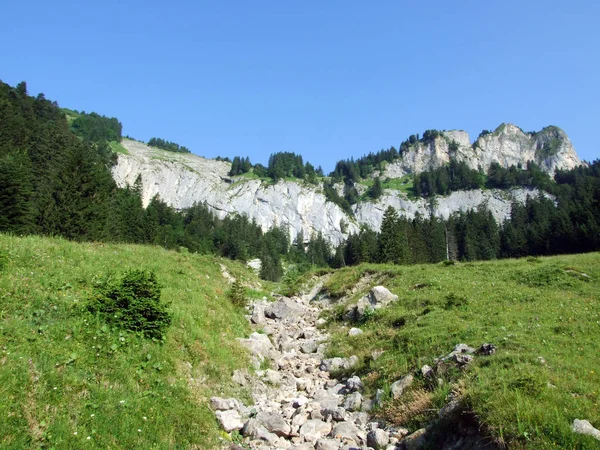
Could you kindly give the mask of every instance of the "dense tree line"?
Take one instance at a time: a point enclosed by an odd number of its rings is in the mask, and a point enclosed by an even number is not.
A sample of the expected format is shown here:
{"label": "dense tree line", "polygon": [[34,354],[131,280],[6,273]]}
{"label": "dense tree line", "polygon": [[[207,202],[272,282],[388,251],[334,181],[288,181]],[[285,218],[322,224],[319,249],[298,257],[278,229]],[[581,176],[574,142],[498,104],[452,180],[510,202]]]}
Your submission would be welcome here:
{"label": "dense tree line", "polygon": [[186,147],[178,144],[174,142],[164,140],[160,138],[153,137],[148,141],[147,145],[159,148],[163,150],[174,152],[185,153],[190,153],[190,150]]}
{"label": "dense tree line", "polygon": [[392,162],[400,157],[401,153],[392,146],[387,150],[381,150],[375,153],[370,153],[356,160],[352,158],[344,160],[338,161],[333,171],[329,174],[335,182],[349,181],[356,182],[368,177],[373,171],[382,169],[382,162]]}
{"label": "dense tree line", "polygon": [[71,129],[76,135],[81,137],[85,140],[95,143],[109,141],[115,141],[120,142],[122,138],[122,124],[115,118],[110,118],[93,112],[88,114],[81,111],[71,124]]}
{"label": "dense tree line", "polygon": [[449,163],[439,168],[415,174],[413,178],[413,189],[416,195],[427,198],[437,195],[446,195],[454,191],[480,189],[484,187],[502,189],[506,189],[514,187],[527,187],[547,190],[551,188],[554,183],[551,177],[543,171],[532,161],[528,161],[524,170],[520,165],[507,168],[502,167],[498,162],[493,162],[488,169],[486,177],[482,171],[469,168],[465,162],[461,162],[451,159]]}
{"label": "dense tree line", "polygon": [[446,195],[453,191],[483,188],[485,179],[483,175],[480,171],[469,168],[465,162],[459,162],[455,159],[451,159],[449,164],[443,166],[437,169],[422,172],[414,175],[413,188],[417,196],[428,197],[432,197],[436,195]]}
{"label": "dense tree line", "polygon": [[249,157],[241,157],[237,156],[233,158],[231,169],[228,174],[232,176],[240,175],[248,172],[252,169],[252,165],[250,161]]}

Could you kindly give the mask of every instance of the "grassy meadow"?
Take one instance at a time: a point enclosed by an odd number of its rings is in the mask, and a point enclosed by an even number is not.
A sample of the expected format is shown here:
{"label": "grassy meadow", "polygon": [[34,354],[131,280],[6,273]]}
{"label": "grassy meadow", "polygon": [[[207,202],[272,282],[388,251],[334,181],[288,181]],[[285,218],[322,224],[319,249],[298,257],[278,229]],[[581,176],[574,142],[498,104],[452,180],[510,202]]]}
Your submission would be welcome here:
{"label": "grassy meadow", "polygon": [[[20,238],[0,234],[0,448],[15,449],[38,448],[158,448],[217,448],[221,433],[207,402],[210,396],[232,393],[231,374],[234,369],[248,366],[246,354],[235,342],[236,337],[248,335],[249,327],[240,310],[233,307],[225,295],[228,285],[222,276],[220,264],[224,264],[229,271],[255,286],[254,295],[264,295],[253,274],[240,264],[213,257],[166,251],[156,247],[128,245],[83,244],[36,236]],[[129,269],[152,269],[162,285],[162,299],[170,304],[173,320],[164,340],[153,340],[108,326],[100,319],[88,313],[84,305],[98,282],[107,277],[117,277]]]}
{"label": "grassy meadow", "polygon": [[[379,388],[389,391],[390,383],[409,373],[415,373],[425,364],[435,366],[434,359],[448,354],[456,344],[465,343],[476,348],[483,343],[493,343],[499,348],[493,356],[478,356],[466,370],[451,369],[440,377],[445,382],[440,386],[419,376],[406,398],[385,403],[377,414],[414,430],[437,417],[437,409],[444,405],[449,392],[459,395],[465,408],[472,410],[484,433],[499,444],[514,448],[598,448],[598,441],[590,437],[574,434],[570,428],[574,419],[585,419],[600,428],[600,257],[599,253],[487,262],[405,266],[367,265],[343,269],[334,273],[325,286],[332,297],[344,297],[363,276],[371,277],[367,287],[349,297],[356,299],[372,285],[383,284],[400,297],[399,301],[387,309],[376,311],[359,325],[343,322],[343,304],[338,305],[331,314],[335,320],[330,327],[334,335],[329,351],[330,356],[359,355],[360,365],[356,370],[372,394]],[[349,326],[359,326],[365,333],[351,338],[347,335]],[[379,358],[372,358],[373,351],[385,351]]]}

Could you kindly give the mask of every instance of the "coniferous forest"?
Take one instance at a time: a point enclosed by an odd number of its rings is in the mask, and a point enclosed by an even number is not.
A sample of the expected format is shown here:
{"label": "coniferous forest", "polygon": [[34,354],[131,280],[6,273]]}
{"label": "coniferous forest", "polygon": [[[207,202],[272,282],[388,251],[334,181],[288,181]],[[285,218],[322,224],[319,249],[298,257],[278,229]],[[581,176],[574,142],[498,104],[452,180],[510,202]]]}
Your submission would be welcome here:
{"label": "coniferous forest", "polygon": [[[140,182],[126,188],[118,188],[109,171],[117,159],[107,141],[120,141],[122,126],[118,120],[93,113],[80,115],[70,124],[56,102],[46,99],[44,95],[29,96],[25,82],[13,87],[0,82],[0,232],[51,235],[78,241],[123,242],[158,245],[171,249],[186,249],[192,252],[210,253],[241,260],[261,258],[263,279],[278,280],[283,273],[282,262],[286,260],[301,269],[316,266],[339,267],[367,262],[390,262],[398,264],[437,262],[445,260],[473,260],[594,251],[600,249],[600,161],[568,171],[558,171],[552,179],[533,164],[505,169],[494,163],[485,176],[461,163],[451,162],[448,166],[415,176],[415,194],[435,201],[434,196],[460,189],[523,186],[537,187],[549,193],[528,199],[525,204],[512,204],[511,219],[501,226],[486,209],[453,215],[449,220],[419,217],[409,221],[392,208],[387,209],[380,232],[364,228],[335,249],[321,236],[289,236],[288,230],[276,228],[264,233],[257,224],[240,215],[220,219],[203,203],[178,212],[156,197],[143,209]],[[351,215],[351,205],[359,198],[353,183],[382,162],[392,160],[402,153],[392,149],[359,159],[338,162],[330,180],[325,179],[323,187],[327,196]],[[272,156],[267,167],[255,165],[254,169],[276,180],[290,176],[316,183],[323,173],[297,155],[284,152]],[[246,173],[251,167],[249,158],[235,157],[231,175]],[[153,144],[181,152],[190,151],[171,142],[154,139]],[[344,197],[338,196],[332,181],[345,181]],[[369,193],[372,198],[381,196],[381,185],[378,178]],[[422,138],[431,139],[432,131]],[[419,135],[411,137],[416,143]]]}

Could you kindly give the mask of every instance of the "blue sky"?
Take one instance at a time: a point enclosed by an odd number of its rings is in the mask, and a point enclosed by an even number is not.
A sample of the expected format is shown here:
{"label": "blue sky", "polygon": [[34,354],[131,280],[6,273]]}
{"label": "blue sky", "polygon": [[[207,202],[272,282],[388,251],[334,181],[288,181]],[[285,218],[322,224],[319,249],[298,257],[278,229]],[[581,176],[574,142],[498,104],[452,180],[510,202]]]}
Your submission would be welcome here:
{"label": "blue sky", "polygon": [[567,132],[581,157],[591,161],[599,157],[598,130],[600,115],[600,3],[596,1],[518,1],[486,2],[479,0],[407,2],[398,0],[373,2],[351,1],[142,1],[13,1],[4,5],[0,39],[4,43],[0,63],[0,79],[10,84],[27,81],[30,94],[42,93],[66,107],[118,117],[124,125],[124,133],[145,141],[154,136],[175,141],[206,157],[248,155],[253,162],[266,162],[271,152],[293,151],[329,172],[337,160],[399,145],[408,135],[430,129],[465,129],[474,140],[482,129],[493,129],[503,122],[512,122],[529,131],[556,124]]}

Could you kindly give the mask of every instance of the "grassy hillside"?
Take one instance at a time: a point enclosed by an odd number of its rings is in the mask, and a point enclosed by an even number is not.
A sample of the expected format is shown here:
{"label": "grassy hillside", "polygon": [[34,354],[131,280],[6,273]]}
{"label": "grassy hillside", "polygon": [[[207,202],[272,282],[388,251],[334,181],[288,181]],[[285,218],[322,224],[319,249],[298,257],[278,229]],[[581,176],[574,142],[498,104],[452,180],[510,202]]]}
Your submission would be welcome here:
{"label": "grassy hillside", "polygon": [[[341,321],[343,306],[338,306],[335,315],[339,320],[332,325],[334,336],[329,352],[332,356],[357,354],[361,362],[358,371],[372,394],[377,388],[388,389],[392,382],[409,373],[414,373],[426,364],[435,366],[434,359],[448,354],[457,343],[465,343],[477,348],[483,343],[497,344],[498,350],[493,356],[478,356],[465,371],[451,370],[440,377],[445,381],[441,387],[418,376],[411,394],[401,400],[386,403],[379,414],[415,430],[437,417],[437,410],[447,402],[447,395],[452,391],[460,395],[465,408],[473,411],[484,432],[512,448],[597,448],[598,442],[593,438],[574,434],[570,428],[574,419],[588,419],[596,428],[600,426],[600,254],[591,254],[448,265],[386,266],[359,266],[336,271],[325,285],[332,296],[342,297],[365,275],[372,277],[366,288],[380,282],[399,296],[399,301],[388,309],[377,311],[359,326],[365,334],[348,338],[348,326],[358,326]],[[373,360],[372,352],[384,350],[382,357]]]}
{"label": "grassy hillside", "polygon": [[[219,434],[218,425],[206,402],[210,395],[231,391],[230,374],[234,369],[247,365],[244,352],[235,344],[235,338],[247,334],[248,326],[240,311],[232,307],[224,294],[227,284],[221,274],[220,263],[227,265],[229,271],[255,283],[252,276],[243,266],[213,257],[165,251],[159,248],[129,245],[79,244],[57,239],[34,237],[18,238],[0,234],[0,433],[0,448],[215,448]],[[173,322],[164,342],[150,340],[109,326],[86,311],[83,306],[98,281],[109,275],[118,276],[128,269],[153,269],[163,287],[162,299],[171,303]]]}

